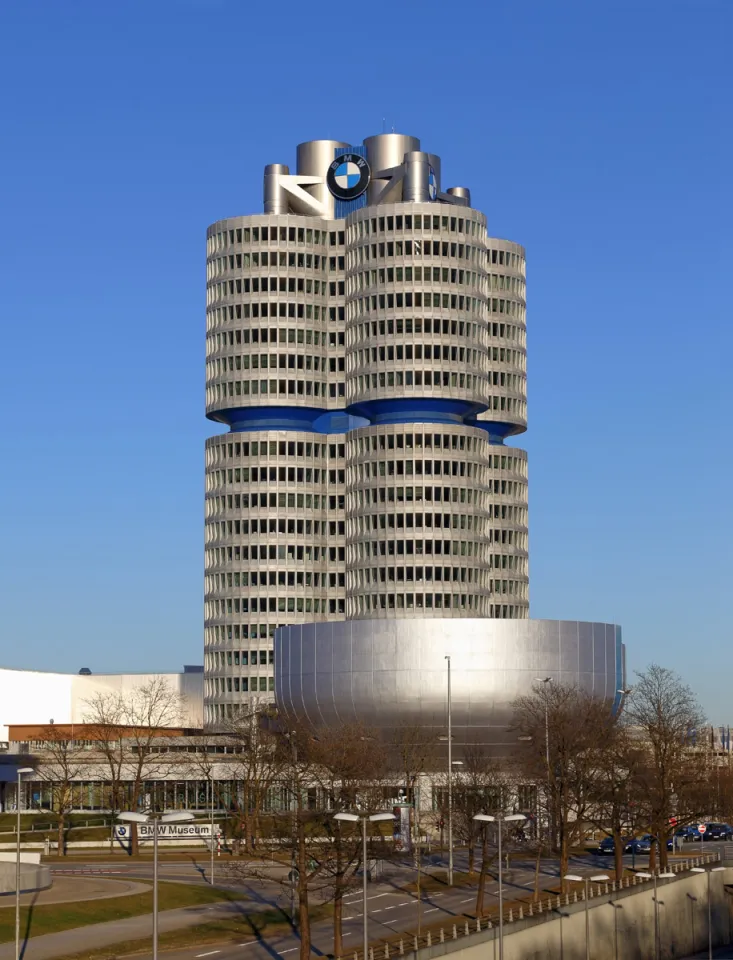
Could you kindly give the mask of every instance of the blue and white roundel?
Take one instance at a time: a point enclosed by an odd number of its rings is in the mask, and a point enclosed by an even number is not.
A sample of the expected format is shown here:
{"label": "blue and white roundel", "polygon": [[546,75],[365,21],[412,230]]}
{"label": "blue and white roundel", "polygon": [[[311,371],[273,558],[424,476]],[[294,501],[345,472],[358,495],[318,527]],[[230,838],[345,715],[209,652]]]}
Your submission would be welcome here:
{"label": "blue and white roundel", "polygon": [[348,190],[358,185],[361,179],[361,172],[358,166],[352,161],[347,161],[339,165],[336,169],[334,175],[334,181],[342,190]]}
{"label": "blue and white roundel", "polygon": [[346,201],[356,199],[366,190],[370,179],[370,169],[366,159],[358,154],[346,153],[336,158],[329,166],[326,179],[328,187],[332,195],[338,199]]}
{"label": "blue and white roundel", "polygon": [[437,199],[438,189],[437,178],[434,170],[431,165],[429,168],[428,181],[428,195],[430,200],[433,201]]}

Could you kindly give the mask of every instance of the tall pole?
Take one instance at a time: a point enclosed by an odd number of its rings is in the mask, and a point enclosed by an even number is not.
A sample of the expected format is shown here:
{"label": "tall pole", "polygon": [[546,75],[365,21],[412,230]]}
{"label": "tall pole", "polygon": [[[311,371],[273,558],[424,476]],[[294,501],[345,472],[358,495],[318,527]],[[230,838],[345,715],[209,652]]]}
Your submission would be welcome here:
{"label": "tall pole", "polygon": [[451,658],[449,654],[445,658],[447,661],[447,697],[448,719],[448,835],[449,855],[448,882],[449,886],[453,886],[453,833],[452,810],[452,712],[451,689]]}
{"label": "tall pole", "polygon": [[363,846],[362,859],[363,889],[363,960],[369,960],[368,953],[368,947],[369,943],[368,936],[367,897],[367,818],[365,815],[362,819]]}
{"label": "tall pole", "polygon": [[585,880],[585,929],[586,951],[586,960],[590,960],[590,941],[589,918],[589,879],[586,875]]}
{"label": "tall pole", "polygon": [[653,877],[653,884],[654,890],[653,894],[654,910],[654,956],[655,960],[658,960],[659,956],[659,940],[658,911],[657,888],[657,875],[655,870]]}
{"label": "tall pole", "polygon": [[153,846],[154,850],[153,867],[153,960],[157,960],[158,956],[158,819],[153,817]]}
{"label": "tall pole", "polygon": [[21,820],[20,816],[21,792],[21,774],[18,770],[16,785],[16,886],[15,909],[15,960],[20,960],[20,892],[21,884],[20,851],[20,840]]}
{"label": "tall pole", "polygon": [[209,781],[211,809],[211,853],[210,876],[210,882],[213,887],[214,883],[214,866],[215,862],[214,853],[214,848],[215,838],[214,833],[215,829],[214,818],[214,791],[213,778],[210,777]]}
{"label": "tall pole", "polygon": [[502,833],[503,819],[498,816],[496,820],[498,831],[498,883],[499,921],[499,960],[503,960],[503,885],[502,862]]}
{"label": "tall pole", "polygon": [[708,956],[709,960],[712,960],[713,955],[712,948],[712,924],[711,901],[711,886],[710,881],[711,873],[708,869],[707,875],[708,925]]}
{"label": "tall pole", "polygon": [[297,832],[296,817],[298,809],[298,795],[299,785],[296,781],[297,773],[297,746],[294,738],[294,731],[291,731],[292,763],[292,785],[293,785],[291,806],[293,811],[292,824],[291,852],[290,891],[291,923],[295,929],[296,923],[295,907],[296,885],[296,850]]}

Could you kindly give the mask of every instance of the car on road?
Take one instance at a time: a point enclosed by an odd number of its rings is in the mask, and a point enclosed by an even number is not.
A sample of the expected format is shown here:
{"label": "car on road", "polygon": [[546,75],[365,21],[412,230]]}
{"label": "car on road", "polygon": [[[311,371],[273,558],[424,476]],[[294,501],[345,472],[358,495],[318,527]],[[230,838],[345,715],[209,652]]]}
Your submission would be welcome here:
{"label": "car on road", "polygon": [[684,843],[695,842],[700,841],[701,837],[697,827],[691,826],[680,827],[675,833],[675,836],[679,838],[681,837]]}
{"label": "car on road", "polygon": [[706,825],[706,830],[702,837],[702,841],[710,841],[729,840],[733,839],[733,828],[729,825],[725,823],[713,822],[708,822]]}
{"label": "car on road", "polygon": [[[639,837],[630,839],[625,848],[625,852],[637,855],[650,853],[652,844],[656,840],[655,836],[647,833]],[[666,846],[668,850],[672,850],[673,846],[672,839],[667,839]]]}
{"label": "car on road", "polygon": [[[599,842],[597,850],[598,854],[613,855],[614,853],[614,840],[612,836],[606,836]],[[628,837],[621,837],[623,849],[625,849],[630,840]]]}

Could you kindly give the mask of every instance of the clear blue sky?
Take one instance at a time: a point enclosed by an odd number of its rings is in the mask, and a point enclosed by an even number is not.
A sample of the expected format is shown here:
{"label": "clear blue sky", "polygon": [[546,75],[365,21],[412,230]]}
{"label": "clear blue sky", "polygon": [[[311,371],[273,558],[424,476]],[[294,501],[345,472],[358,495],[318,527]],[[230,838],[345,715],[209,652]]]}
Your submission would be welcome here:
{"label": "clear blue sky", "polygon": [[442,156],[445,182],[471,185],[474,204],[488,214],[491,234],[518,240],[528,248],[529,431],[522,439],[530,453],[531,605],[535,617],[614,620],[623,624],[631,670],[655,660],[686,674],[714,722],[733,722],[731,679],[733,520],[731,501],[731,128],[731,0],[417,3],[398,0],[385,6],[233,0],[6,0],[0,6],[0,271],[2,423],[0,617],[1,665],[59,669],[164,669],[202,660],[203,442],[216,428],[204,419],[205,228],[219,217],[260,211],[263,164],[293,161],[296,143],[331,136],[356,143],[388,124]]}

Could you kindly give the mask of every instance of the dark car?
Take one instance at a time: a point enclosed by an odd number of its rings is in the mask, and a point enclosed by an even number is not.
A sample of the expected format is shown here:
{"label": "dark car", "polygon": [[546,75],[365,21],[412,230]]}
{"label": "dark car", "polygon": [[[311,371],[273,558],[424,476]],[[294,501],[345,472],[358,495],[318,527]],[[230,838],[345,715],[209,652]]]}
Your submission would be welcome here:
{"label": "dark car", "polygon": [[[614,840],[612,836],[607,836],[602,839],[598,845],[597,852],[606,855],[614,855]],[[629,841],[629,838],[621,838],[622,845],[622,849],[625,849]]]}
{"label": "dark car", "polygon": [[728,824],[716,822],[708,822],[706,825],[706,830],[702,837],[702,841],[709,841],[730,840],[733,836],[733,830]]}
{"label": "dark car", "polygon": [[650,852],[653,838],[648,833],[638,838],[633,838],[628,841],[625,848],[625,853],[633,853],[637,855]]}
{"label": "dark car", "polygon": [[682,841],[686,843],[700,840],[700,834],[696,827],[690,826],[684,826],[675,831],[675,836],[682,839]]}

